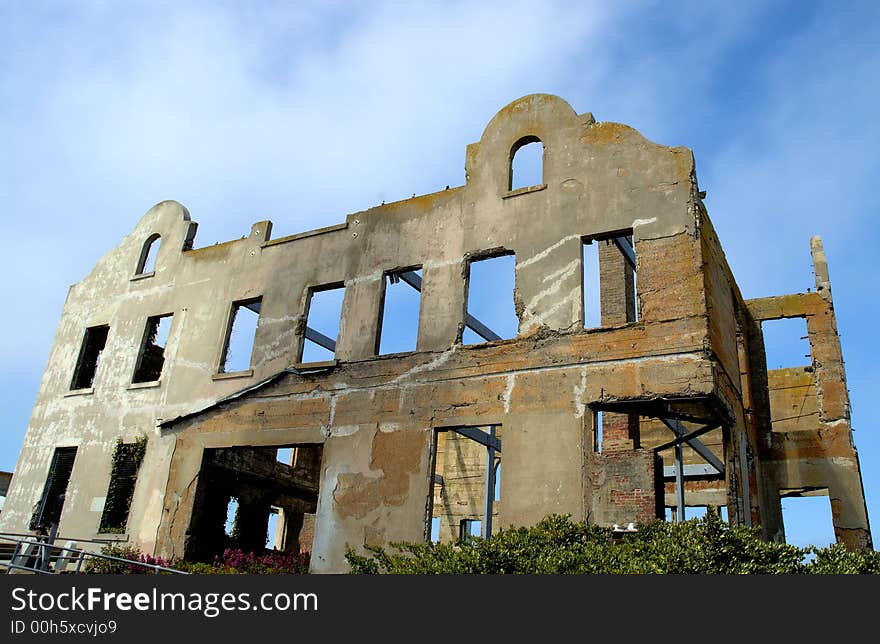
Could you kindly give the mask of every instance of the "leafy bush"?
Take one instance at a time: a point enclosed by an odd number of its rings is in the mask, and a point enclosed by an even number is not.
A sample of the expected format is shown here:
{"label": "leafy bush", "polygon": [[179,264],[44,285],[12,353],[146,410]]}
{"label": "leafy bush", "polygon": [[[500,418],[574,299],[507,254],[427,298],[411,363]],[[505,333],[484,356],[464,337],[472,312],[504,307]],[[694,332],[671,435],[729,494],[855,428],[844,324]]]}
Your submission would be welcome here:
{"label": "leafy bush", "polygon": [[[104,554],[137,562],[161,566],[195,574],[308,574],[310,559],[309,553],[293,553],[273,551],[266,551],[262,553],[247,553],[240,550],[228,549],[212,563],[191,562],[181,559],[170,561],[148,555],[129,545],[110,544],[101,549]],[[97,574],[152,574],[154,570],[142,566],[104,559],[93,558],[88,560],[83,572]]]}
{"label": "leafy bush", "polygon": [[[819,549],[762,541],[756,529],[729,525],[712,513],[705,517],[680,523],[654,522],[640,526],[637,532],[615,536],[610,529],[571,521],[569,517],[550,515],[534,527],[503,530],[487,539],[471,538],[455,544],[431,543],[400,543],[391,545],[398,552],[392,553],[381,547],[368,547],[369,556],[361,556],[349,548],[346,557],[354,574],[750,574],[807,574],[880,573],[880,552],[850,552],[840,545]],[[807,560],[810,554],[816,555],[812,561]]]}

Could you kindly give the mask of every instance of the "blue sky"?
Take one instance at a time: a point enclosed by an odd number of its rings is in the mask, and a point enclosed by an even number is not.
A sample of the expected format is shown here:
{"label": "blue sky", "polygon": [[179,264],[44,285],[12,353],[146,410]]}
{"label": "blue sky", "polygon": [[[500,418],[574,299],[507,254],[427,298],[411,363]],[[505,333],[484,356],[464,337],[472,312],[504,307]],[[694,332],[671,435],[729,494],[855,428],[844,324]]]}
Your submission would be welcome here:
{"label": "blue sky", "polygon": [[808,237],[821,233],[827,250],[869,509],[874,527],[880,525],[880,414],[871,403],[879,384],[873,362],[877,289],[872,258],[880,244],[877,231],[880,124],[880,8],[873,2],[565,2],[398,3],[392,2],[40,2],[11,0],[0,4],[0,233],[0,266],[6,314],[0,318],[0,394],[5,418],[0,430],[0,469],[13,469],[68,287],[82,278],[155,202],[171,197],[186,205],[200,226],[197,246],[242,237],[256,220],[272,219],[276,237],[343,221],[346,214],[378,204],[463,183],[464,153],[499,107],[533,91],[559,94],[579,112],[592,111],[597,119],[628,123],[656,142],[693,148],[706,204],[745,297],[802,291],[813,286]]}

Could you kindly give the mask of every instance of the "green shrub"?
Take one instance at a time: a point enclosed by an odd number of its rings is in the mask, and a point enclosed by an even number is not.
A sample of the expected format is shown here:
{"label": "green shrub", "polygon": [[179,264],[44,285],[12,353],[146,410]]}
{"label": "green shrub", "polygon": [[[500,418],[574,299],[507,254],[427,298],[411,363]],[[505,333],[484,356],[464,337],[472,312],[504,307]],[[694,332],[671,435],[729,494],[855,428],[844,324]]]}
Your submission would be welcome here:
{"label": "green shrub", "polygon": [[653,522],[640,526],[637,532],[616,535],[609,529],[571,521],[569,517],[551,515],[533,527],[502,530],[488,539],[469,538],[459,543],[392,543],[393,553],[381,547],[368,547],[369,555],[361,556],[348,547],[346,557],[353,574],[747,574],[827,574],[880,572],[880,553],[854,553],[839,545],[821,549],[803,549],[792,545],[761,541],[756,529],[729,525],[713,514],[681,523]]}

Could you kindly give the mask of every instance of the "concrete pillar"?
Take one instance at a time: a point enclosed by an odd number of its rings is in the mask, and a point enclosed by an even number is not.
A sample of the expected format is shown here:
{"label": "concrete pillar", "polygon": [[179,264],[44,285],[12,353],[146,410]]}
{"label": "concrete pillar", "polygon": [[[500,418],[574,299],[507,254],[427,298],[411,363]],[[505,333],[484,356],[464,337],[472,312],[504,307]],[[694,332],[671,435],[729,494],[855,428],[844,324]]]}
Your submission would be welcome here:
{"label": "concrete pillar", "polygon": [[341,361],[348,361],[368,358],[377,355],[377,340],[381,321],[385,276],[380,274],[347,283],[342,308],[342,313],[335,357]]}
{"label": "concrete pillar", "polygon": [[450,347],[457,339],[460,326],[463,322],[465,303],[465,281],[462,274],[463,266],[461,262],[454,264],[424,267],[423,275],[417,351],[441,351]]}

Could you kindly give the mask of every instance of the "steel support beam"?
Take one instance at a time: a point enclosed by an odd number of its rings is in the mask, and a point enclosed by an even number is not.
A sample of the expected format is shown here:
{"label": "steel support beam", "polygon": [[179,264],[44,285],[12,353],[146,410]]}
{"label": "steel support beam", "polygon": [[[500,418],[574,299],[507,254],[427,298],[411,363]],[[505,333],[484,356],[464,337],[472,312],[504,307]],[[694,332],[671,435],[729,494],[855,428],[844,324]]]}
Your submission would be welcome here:
{"label": "steel support beam", "polygon": [[[465,325],[482,338],[488,341],[496,341],[504,339],[497,334],[469,313],[466,313]],[[394,275],[421,293],[422,287],[422,281],[420,276],[412,271],[405,271]]]}
{"label": "steel support beam", "polygon": [[628,239],[625,237],[614,237],[613,241],[634,271],[636,268],[636,258],[634,250]]}
{"label": "steel support beam", "polygon": [[659,418],[665,425],[676,434],[677,439],[654,449],[660,451],[682,444],[680,443],[686,443],[705,460],[715,468],[717,472],[723,475],[725,471],[723,462],[700,441],[696,437],[715,429],[720,425],[716,424],[710,424],[689,433],[682,423],[676,419],[664,418]]}
{"label": "steel support beam", "polygon": [[[685,479],[692,478],[712,476],[720,475],[713,465],[707,464],[690,464],[682,466]],[[675,476],[675,470],[674,466],[665,466],[663,469],[664,478],[672,480]]]}
{"label": "steel support beam", "polygon": [[305,338],[334,353],[336,349],[336,342],[332,339],[316,330],[307,326],[305,330]]}
{"label": "steel support beam", "polygon": [[467,313],[465,323],[468,328],[469,328],[482,338],[488,341],[495,341],[502,340],[503,338],[490,329],[469,313]]}
{"label": "steel support beam", "polygon": [[495,436],[495,426],[491,426],[491,432],[487,433],[475,427],[454,427],[449,429],[463,436],[464,436],[498,452],[501,452],[501,440]]}
{"label": "steel support beam", "polygon": [[495,435],[497,427],[493,425],[488,428],[489,445],[487,446],[484,509],[484,516],[481,528],[481,536],[485,539],[490,537],[492,533],[492,520],[495,491],[495,481],[496,477],[495,462],[496,449],[492,446],[497,439]]}
{"label": "steel support beam", "polygon": [[677,510],[676,519],[677,522],[682,522],[686,520],[685,513],[684,484],[683,457],[681,443],[674,446],[675,456],[675,463],[674,468],[675,472],[675,490]]}

